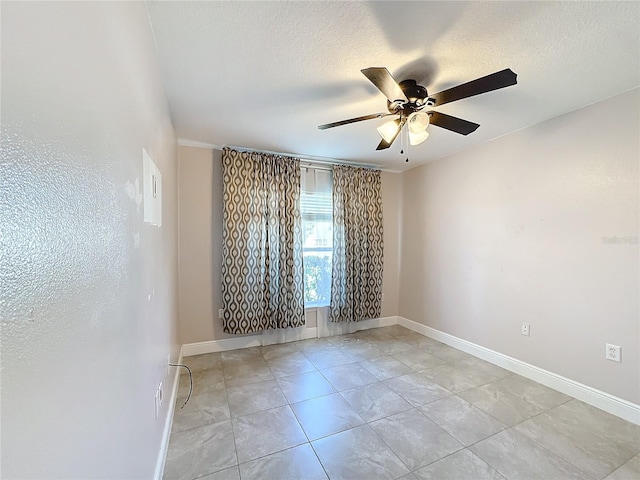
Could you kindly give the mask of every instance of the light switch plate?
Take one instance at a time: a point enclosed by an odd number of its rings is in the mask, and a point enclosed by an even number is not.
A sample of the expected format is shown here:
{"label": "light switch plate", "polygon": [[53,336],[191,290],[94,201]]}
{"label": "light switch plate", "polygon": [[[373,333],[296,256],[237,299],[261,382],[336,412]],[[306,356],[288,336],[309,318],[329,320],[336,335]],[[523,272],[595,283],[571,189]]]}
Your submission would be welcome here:
{"label": "light switch plate", "polygon": [[144,221],[153,225],[162,226],[162,176],[159,170],[146,150],[143,147],[143,192],[144,214]]}

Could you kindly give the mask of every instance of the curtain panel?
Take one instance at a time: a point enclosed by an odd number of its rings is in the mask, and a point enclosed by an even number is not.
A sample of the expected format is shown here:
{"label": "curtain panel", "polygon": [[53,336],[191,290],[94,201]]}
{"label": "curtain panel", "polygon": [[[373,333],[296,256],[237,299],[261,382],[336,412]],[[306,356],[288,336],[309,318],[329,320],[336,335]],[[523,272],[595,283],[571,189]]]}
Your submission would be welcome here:
{"label": "curtain panel", "polygon": [[300,163],[298,159],[256,152],[241,152],[225,147],[222,156],[223,178],[223,250],[222,269],[223,331],[232,334],[246,334],[270,329],[299,327],[305,324],[304,307],[302,238],[300,207]]}
{"label": "curtain panel", "polygon": [[377,170],[344,166],[333,166],[333,211],[334,219],[332,277],[329,319],[333,322],[356,322],[361,320],[380,317],[383,274],[383,219],[381,189],[381,172]]}

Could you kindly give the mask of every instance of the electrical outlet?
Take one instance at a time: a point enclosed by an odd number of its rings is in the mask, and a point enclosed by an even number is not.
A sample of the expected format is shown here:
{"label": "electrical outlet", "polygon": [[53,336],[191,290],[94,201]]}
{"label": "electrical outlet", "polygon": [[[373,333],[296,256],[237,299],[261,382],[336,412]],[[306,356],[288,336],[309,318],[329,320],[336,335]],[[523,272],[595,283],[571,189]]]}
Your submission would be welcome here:
{"label": "electrical outlet", "polygon": [[224,309],[219,309],[218,312],[218,318],[221,319],[224,317]]}
{"label": "electrical outlet", "polygon": [[606,359],[609,360],[616,362],[621,363],[621,347],[616,345],[610,344],[606,344]]}
{"label": "electrical outlet", "polygon": [[521,326],[521,334],[525,336],[530,336],[530,325],[528,324],[522,323]]}

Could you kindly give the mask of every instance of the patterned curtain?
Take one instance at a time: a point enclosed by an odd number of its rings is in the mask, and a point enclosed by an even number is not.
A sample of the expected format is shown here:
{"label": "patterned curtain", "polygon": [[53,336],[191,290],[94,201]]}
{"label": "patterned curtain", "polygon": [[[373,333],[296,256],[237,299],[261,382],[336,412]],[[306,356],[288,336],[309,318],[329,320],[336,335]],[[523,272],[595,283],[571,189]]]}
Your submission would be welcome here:
{"label": "patterned curtain", "polygon": [[380,317],[381,312],[381,304],[383,273],[383,238],[381,186],[381,171],[344,166],[333,166],[333,204],[334,220],[332,281],[329,319],[333,322],[347,322]]}
{"label": "patterned curtain", "polygon": [[304,309],[302,237],[300,207],[300,163],[297,159],[255,152],[242,152],[225,148],[222,155],[223,179],[223,259],[222,267],[223,329],[225,333],[246,334],[268,329],[298,327],[305,324]]}

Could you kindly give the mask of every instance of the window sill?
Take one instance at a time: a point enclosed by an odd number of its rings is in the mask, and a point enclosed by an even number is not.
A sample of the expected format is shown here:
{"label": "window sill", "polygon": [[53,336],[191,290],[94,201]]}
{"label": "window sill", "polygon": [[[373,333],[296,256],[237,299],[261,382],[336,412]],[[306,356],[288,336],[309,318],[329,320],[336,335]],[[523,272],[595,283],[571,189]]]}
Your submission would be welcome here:
{"label": "window sill", "polygon": [[316,311],[321,308],[328,308],[329,306],[329,304],[325,304],[327,305],[311,305],[307,307],[306,305],[305,310],[305,312],[314,311]]}

